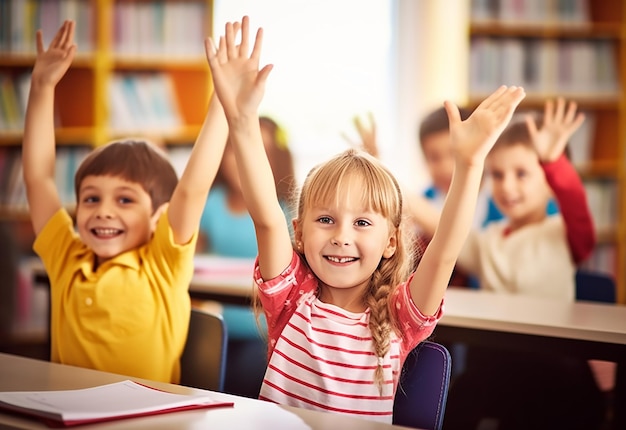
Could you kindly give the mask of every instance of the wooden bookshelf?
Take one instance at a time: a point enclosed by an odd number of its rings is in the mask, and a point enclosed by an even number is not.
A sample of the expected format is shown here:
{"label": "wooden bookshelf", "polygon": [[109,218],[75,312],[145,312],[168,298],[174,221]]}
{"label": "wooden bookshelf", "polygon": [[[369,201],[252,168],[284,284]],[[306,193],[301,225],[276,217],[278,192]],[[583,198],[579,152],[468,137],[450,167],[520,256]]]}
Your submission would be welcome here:
{"label": "wooden bookshelf", "polygon": [[[10,152],[19,152],[23,133],[23,117],[31,71],[35,60],[35,31],[42,28],[46,47],[64,19],[74,19],[77,25],[75,38],[78,48],[72,66],[57,87],[55,103],[56,140],[58,148],[92,148],[123,137],[144,137],[165,145],[191,145],[200,130],[207,109],[211,90],[210,72],[204,52],[204,38],[212,34],[213,0],[7,0],[0,3],[0,169],[0,183],[9,166],[2,162]],[[0,204],[2,219],[22,220],[27,212],[25,201],[13,204]],[[121,99],[114,99],[111,83],[120,79],[136,86],[123,91]],[[146,97],[159,93],[160,101],[148,100],[148,107],[159,106],[159,112],[150,112],[153,117],[146,119]],[[133,108],[132,90],[144,96],[143,112]],[[164,117],[165,108],[172,108],[177,118]],[[0,202],[4,202],[8,191],[0,184]],[[124,117],[127,125],[121,128],[113,119]],[[123,106],[129,110],[120,116],[116,106]],[[7,120],[7,105],[13,121]],[[152,86],[141,88],[148,80]]]}
{"label": "wooden bookshelf", "polygon": [[[0,3],[0,27],[5,28],[0,33],[0,76],[13,80],[20,108],[24,106],[26,90],[18,88],[21,80],[26,81],[35,59],[34,33],[38,27],[44,29],[44,43],[48,43],[64,18],[76,20],[78,50],[72,66],[58,86],[56,98],[57,144],[62,145],[79,141],[96,147],[124,134],[158,134],[149,128],[136,127],[126,130],[117,130],[110,120],[115,113],[112,105],[110,83],[115,76],[159,76],[172,85],[171,103],[180,107],[181,125],[160,131],[174,141],[188,141],[193,132],[199,130],[208,104],[211,88],[210,72],[204,53],[203,40],[212,31],[212,0],[99,0],[27,1],[13,0]],[[16,145],[20,143],[23,117],[19,125],[10,127],[0,123],[0,145]],[[141,114],[133,111],[134,120],[140,124]],[[90,27],[82,29],[81,20],[86,20]]]}
{"label": "wooden bookshelf", "polygon": [[[618,302],[626,305],[626,266],[619,263],[626,260],[626,140],[626,4],[621,0],[548,0],[541,2],[526,0],[471,0],[471,19],[469,29],[470,57],[469,87],[471,104],[477,104],[487,92],[501,84],[523,85],[528,93],[519,110],[542,111],[546,99],[561,96],[578,102],[579,108],[588,115],[588,128],[575,149],[581,151],[573,161],[591,192],[600,191],[601,197],[595,196],[589,200],[596,202],[591,210],[600,211],[610,207],[611,213],[597,213],[602,225],[598,229],[598,248],[586,267],[613,274],[618,287]],[[616,201],[608,202],[601,200],[608,198]]]}

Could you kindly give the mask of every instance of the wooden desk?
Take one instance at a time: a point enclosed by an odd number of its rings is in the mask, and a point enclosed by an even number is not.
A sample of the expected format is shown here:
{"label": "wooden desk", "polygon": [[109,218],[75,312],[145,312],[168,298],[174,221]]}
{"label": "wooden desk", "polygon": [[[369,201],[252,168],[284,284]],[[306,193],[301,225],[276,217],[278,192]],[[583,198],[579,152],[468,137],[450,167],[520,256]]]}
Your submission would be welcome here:
{"label": "wooden desk", "polygon": [[473,290],[449,288],[446,294],[444,314],[434,332],[434,340],[442,343],[463,342],[469,344],[504,348],[523,351],[550,351],[564,356],[613,361],[618,364],[614,401],[614,428],[624,430],[626,425],[626,306],[585,302],[566,303],[556,300],[547,300],[533,297],[496,294]]}
{"label": "wooden desk", "polygon": [[[269,429],[274,430],[286,428],[295,430],[306,429],[377,430],[406,428],[397,426],[332,414],[279,405],[258,400],[212,392],[215,398],[234,401],[234,407],[180,412],[175,413],[114,421],[79,428],[118,429],[199,429],[203,428],[236,430],[237,429]],[[28,391],[78,389],[130,379],[124,376],[58,364],[0,353],[0,391]],[[12,414],[0,412],[0,428],[43,429],[48,428],[39,421]],[[187,394],[206,391],[175,385],[131,378],[150,386],[172,392]]]}

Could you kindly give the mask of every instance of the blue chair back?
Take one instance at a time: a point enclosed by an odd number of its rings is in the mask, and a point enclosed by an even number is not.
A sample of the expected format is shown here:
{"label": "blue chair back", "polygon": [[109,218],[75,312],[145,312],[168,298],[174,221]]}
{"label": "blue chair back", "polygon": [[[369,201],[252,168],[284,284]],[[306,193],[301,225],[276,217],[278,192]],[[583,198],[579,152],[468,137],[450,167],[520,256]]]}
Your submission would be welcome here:
{"label": "blue chair back", "polygon": [[181,359],[181,385],[216,391],[223,391],[225,378],[227,342],[227,332],[225,323],[221,315],[215,314],[202,309],[192,308],[187,340]]}
{"label": "blue chair back", "polygon": [[616,288],[614,279],[608,275],[596,272],[585,270],[578,270],[576,274],[576,300],[601,302],[606,303],[616,303]]}
{"label": "blue chair back", "polygon": [[393,424],[429,430],[442,430],[450,380],[451,364],[451,357],[449,352],[443,345],[430,341],[423,341],[409,354],[403,368],[394,402]]}

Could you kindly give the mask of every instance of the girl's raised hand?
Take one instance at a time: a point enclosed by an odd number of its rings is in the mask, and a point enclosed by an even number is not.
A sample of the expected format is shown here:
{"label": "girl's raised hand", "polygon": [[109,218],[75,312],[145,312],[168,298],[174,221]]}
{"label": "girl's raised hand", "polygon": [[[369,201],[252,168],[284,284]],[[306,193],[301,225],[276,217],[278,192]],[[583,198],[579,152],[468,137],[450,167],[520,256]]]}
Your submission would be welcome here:
{"label": "girl's raised hand", "polygon": [[[240,22],[226,23],[224,35],[220,37],[217,48],[210,37],[205,40],[205,50],[212,74],[215,90],[221,102],[227,117],[231,120],[243,115],[256,115],[258,107],[263,97],[266,80],[273,66],[267,65],[259,71],[259,63],[261,51],[263,32],[262,27],[257,30],[255,41],[252,51],[249,55],[249,18],[245,15]],[[237,45],[236,38],[241,29],[241,42]]]}
{"label": "girl's raised hand", "polygon": [[539,158],[543,162],[549,162],[554,161],[559,158],[564,151],[569,139],[580,126],[583,122],[585,118],[583,113],[577,111],[577,103],[570,101],[565,111],[565,100],[559,96],[555,105],[551,99],[546,102],[544,110],[543,123],[539,130],[534,119],[531,115],[525,117],[528,130]]}
{"label": "girl's raised hand", "polygon": [[34,85],[44,85],[48,84],[54,86],[59,82],[66,72],[71,64],[76,50],[76,46],[73,41],[75,28],[75,22],[70,20],[66,20],[59,29],[50,44],[46,51],[44,47],[42,30],[38,30],[36,34],[36,41],[37,55],[31,78]]}
{"label": "girl's raised hand", "polygon": [[510,87],[502,86],[480,103],[467,120],[461,121],[458,107],[449,101],[443,103],[448,115],[450,126],[450,134],[457,162],[461,161],[469,165],[482,164],[487,154],[512,117],[515,110],[525,95],[523,88],[514,86]]}

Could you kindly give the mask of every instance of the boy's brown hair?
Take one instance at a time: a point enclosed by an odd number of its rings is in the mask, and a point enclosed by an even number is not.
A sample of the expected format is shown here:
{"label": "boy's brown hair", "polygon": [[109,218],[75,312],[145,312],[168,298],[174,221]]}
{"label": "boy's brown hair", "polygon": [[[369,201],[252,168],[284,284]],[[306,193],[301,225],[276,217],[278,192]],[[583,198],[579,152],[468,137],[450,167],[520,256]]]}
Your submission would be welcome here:
{"label": "boy's brown hair", "polygon": [[175,170],[165,154],[155,146],[145,141],[137,140],[126,140],[113,142],[97,148],[89,154],[81,164],[75,175],[75,193],[78,201],[80,187],[85,177],[90,176],[115,176],[141,185],[151,198],[153,212],[157,210],[161,205],[169,201],[178,182],[178,178]]}
{"label": "boy's brown hair", "polygon": [[[521,120],[512,123],[504,130],[495,143],[493,149],[504,147],[509,147],[515,145],[522,145],[533,148],[532,139],[527,125],[525,121]],[[536,119],[537,127],[541,128],[541,121]]]}

